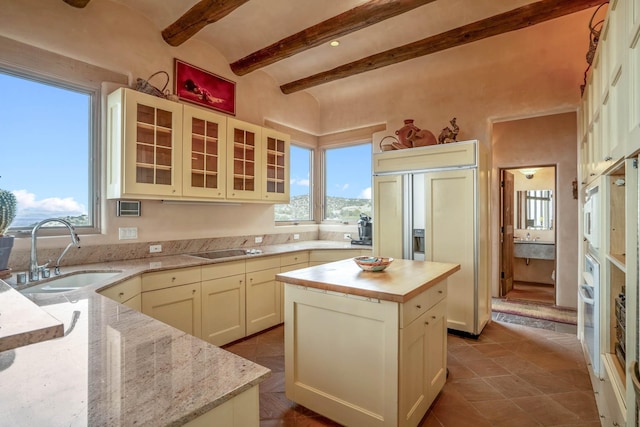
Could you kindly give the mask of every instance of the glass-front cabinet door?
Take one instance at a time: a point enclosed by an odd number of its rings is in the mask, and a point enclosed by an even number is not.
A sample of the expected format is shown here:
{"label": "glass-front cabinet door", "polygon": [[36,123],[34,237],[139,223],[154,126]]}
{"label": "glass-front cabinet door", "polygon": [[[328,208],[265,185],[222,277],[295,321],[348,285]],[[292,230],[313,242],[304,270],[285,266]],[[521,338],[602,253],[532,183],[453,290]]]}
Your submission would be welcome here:
{"label": "glass-front cabinet door", "polygon": [[262,173],[263,193],[263,199],[267,201],[289,203],[289,186],[290,182],[289,177],[290,175],[289,158],[290,136],[270,129],[262,128],[262,135],[263,163]]}
{"label": "glass-front cabinet door", "polygon": [[262,127],[228,117],[227,122],[227,172],[228,178],[226,195],[228,199],[262,199],[261,173],[260,169],[262,162],[262,151],[260,145]]}
{"label": "glass-front cabinet door", "polygon": [[[121,89],[124,100],[124,125],[121,131],[124,136],[123,163],[124,173],[122,177],[123,188],[122,195],[175,197],[181,195],[181,154],[179,150],[182,133],[182,105],[129,89]],[[113,106],[110,105],[110,114],[113,114]]]}
{"label": "glass-front cabinet door", "polygon": [[183,162],[182,168],[183,172],[183,196],[191,196],[207,198],[225,198],[226,172],[226,117],[212,112],[185,105],[184,107]]}

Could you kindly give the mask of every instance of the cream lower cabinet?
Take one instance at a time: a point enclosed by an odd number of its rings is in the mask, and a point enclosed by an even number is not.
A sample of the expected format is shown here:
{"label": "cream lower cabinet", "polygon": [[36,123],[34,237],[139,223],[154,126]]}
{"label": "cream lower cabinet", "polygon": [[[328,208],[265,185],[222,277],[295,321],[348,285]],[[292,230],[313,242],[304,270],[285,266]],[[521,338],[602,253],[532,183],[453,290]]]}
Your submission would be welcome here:
{"label": "cream lower cabinet", "polygon": [[[280,273],[288,272],[308,267],[309,265],[309,260],[310,256],[309,251],[301,251],[303,252],[298,252],[287,254],[281,256],[281,264]],[[281,304],[280,323],[284,323],[284,283],[280,283],[281,300]]]}
{"label": "cream lower cabinet", "polygon": [[446,310],[447,278],[403,304],[389,301],[372,299],[289,284],[285,284],[285,372],[286,394],[288,398],[343,425],[366,427],[378,426],[395,427],[417,427],[433,401],[444,385],[446,378]]}
{"label": "cream lower cabinet", "polygon": [[400,398],[401,406],[399,410],[401,419],[401,425],[407,425],[414,426],[418,424],[446,382],[446,336],[447,332],[446,309],[446,301],[442,301],[419,317],[401,331],[400,338],[401,355],[400,362]]}
{"label": "cream lower cabinet", "polygon": [[139,311],[142,311],[141,302],[141,285],[142,281],[140,276],[136,276],[118,284],[105,289],[99,292],[100,294],[109,298],[132,309]]}
{"label": "cream lower cabinet", "polygon": [[156,319],[197,337],[201,337],[201,267],[194,267],[168,271],[161,271],[142,274],[142,312]]}
{"label": "cream lower cabinet", "polygon": [[245,304],[246,298],[245,275],[245,260],[202,266],[202,339],[219,346],[246,337],[246,318]]}
{"label": "cream lower cabinet", "polygon": [[223,403],[210,411],[187,423],[184,427],[208,427],[213,426],[236,427],[257,427],[260,425],[259,418],[259,402],[258,385],[253,387]]}
{"label": "cream lower cabinet", "polygon": [[280,257],[278,256],[249,259],[246,262],[246,313],[247,335],[253,334],[280,323],[281,313],[281,287],[280,282],[276,281],[275,277],[280,271]]}

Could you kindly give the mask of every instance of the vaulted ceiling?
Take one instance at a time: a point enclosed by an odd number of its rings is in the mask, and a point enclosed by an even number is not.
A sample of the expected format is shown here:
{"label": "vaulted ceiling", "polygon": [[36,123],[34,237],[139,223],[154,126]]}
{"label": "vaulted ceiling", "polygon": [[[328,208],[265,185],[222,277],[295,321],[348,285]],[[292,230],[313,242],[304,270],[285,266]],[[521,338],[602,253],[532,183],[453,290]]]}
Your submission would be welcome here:
{"label": "vaulted ceiling", "polygon": [[[260,70],[269,74],[286,94],[304,90],[317,95],[326,83],[340,80],[349,84],[377,69],[401,62],[409,68],[419,63],[418,58],[532,26],[595,7],[603,0],[301,0],[137,0],[116,0],[148,17],[159,29],[163,38],[169,45],[177,46],[193,38],[210,43],[217,48],[228,61],[231,70],[239,76]],[[82,7],[92,0],[63,0],[76,7]],[[384,79],[384,72],[377,72],[376,79]],[[328,43],[339,40],[339,46],[333,47]]]}

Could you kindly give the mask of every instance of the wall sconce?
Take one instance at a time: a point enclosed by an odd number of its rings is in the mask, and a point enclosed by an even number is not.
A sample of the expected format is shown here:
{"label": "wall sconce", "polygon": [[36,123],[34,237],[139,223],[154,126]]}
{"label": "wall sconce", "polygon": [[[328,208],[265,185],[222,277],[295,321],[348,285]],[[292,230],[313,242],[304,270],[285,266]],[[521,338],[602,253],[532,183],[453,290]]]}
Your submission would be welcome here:
{"label": "wall sconce", "polygon": [[575,180],[572,183],[572,187],[573,199],[578,199],[578,188],[577,179],[573,179]]}
{"label": "wall sconce", "polygon": [[519,169],[519,172],[523,174],[527,179],[532,179],[537,171],[540,169],[538,168],[530,168],[528,169]]}

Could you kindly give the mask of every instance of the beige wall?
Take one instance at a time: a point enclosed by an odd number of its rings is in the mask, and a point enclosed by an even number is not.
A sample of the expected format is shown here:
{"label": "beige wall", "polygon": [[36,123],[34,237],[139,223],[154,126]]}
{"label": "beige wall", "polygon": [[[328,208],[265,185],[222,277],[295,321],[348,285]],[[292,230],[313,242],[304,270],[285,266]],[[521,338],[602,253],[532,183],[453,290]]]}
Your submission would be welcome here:
{"label": "beige wall", "polygon": [[[565,113],[504,122],[494,123],[492,133],[493,165],[491,206],[499,206],[499,170],[505,168],[554,165],[556,169],[555,201],[556,205],[556,305],[577,308],[578,264],[578,201],[572,197],[572,182],[577,176],[577,126],[575,113]],[[491,226],[493,239],[492,256],[492,264],[493,292],[494,296],[498,294],[499,274],[499,209],[492,209]]]}
{"label": "beige wall", "polygon": [[[179,47],[171,47],[162,39],[159,29],[124,5],[104,0],[91,2],[83,9],[71,7],[61,0],[0,0],[0,35],[5,37],[127,75],[132,83],[137,77],[147,78],[157,70],[166,70],[172,77],[174,57],[181,59],[236,82],[237,118],[261,125],[267,120],[318,134],[320,113],[317,101],[310,95],[302,93],[285,96],[269,76],[259,71],[240,78],[232,73],[225,58],[214,48],[193,38]],[[207,205],[167,205],[152,201],[142,201],[142,218],[124,218],[115,216],[115,201],[107,201],[104,211],[102,236],[83,236],[83,246],[118,242],[117,227],[138,227],[139,241],[147,241],[291,232],[317,231],[317,226],[276,228],[273,219],[273,206],[266,204],[246,204],[231,206],[215,204]],[[40,238],[39,247],[65,246],[67,238]],[[28,238],[18,238],[14,250],[26,249],[29,244]],[[43,72],[36,57],[31,59],[33,69]]]}

